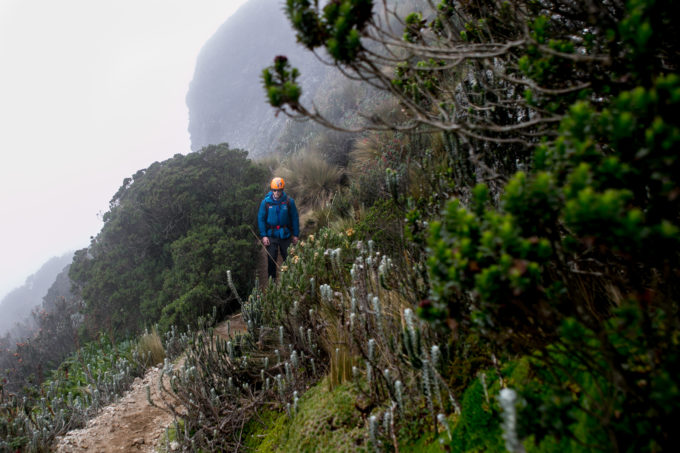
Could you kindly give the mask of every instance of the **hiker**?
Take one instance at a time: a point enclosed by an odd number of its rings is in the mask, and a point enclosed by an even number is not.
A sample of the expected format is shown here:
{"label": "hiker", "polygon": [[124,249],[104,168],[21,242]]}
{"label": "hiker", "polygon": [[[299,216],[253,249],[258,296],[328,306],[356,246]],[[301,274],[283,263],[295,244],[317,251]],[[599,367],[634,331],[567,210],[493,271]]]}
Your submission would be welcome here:
{"label": "hiker", "polygon": [[258,223],[261,240],[267,251],[268,259],[268,278],[276,279],[277,262],[279,250],[283,260],[286,260],[288,245],[298,243],[299,229],[298,212],[294,200],[283,191],[285,183],[281,177],[276,177],[271,180],[270,186],[271,190],[261,202],[258,214]]}

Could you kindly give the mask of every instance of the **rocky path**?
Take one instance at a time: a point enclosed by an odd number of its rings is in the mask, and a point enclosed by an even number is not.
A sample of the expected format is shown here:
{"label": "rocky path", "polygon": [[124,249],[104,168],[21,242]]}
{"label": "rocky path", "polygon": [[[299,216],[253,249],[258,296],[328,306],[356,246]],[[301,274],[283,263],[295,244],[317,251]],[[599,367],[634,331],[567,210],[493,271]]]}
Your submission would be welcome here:
{"label": "rocky path", "polygon": [[[71,431],[58,439],[55,451],[63,453],[78,452],[99,452],[103,453],[122,452],[154,452],[160,445],[166,429],[174,420],[171,414],[148,403],[145,387],[150,387],[151,399],[158,404],[161,400],[158,384],[161,374],[161,367],[154,367],[147,371],[143,379],[136,379],[131,388],[118,402],[103,408],[98,416],[88,421],[86,427]],[[245,326],[239,313],[230,319],[230,328],[232,335],[245,330]],[[226,320],[215,329],[216,333],[226,338],[228,333]]]}

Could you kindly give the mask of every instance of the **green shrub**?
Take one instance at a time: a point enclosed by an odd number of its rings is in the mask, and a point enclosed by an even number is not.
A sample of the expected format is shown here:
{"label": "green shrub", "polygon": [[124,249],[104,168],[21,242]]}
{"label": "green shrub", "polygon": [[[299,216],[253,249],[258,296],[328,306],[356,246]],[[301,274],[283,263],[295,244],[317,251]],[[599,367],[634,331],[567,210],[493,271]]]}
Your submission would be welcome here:
{"label": "green shrub", "polygon": [[[433,302],[422,315],[455,327],[459,336],[471,331],[492,344],[499,354],[541,352],[533,357],[546,372],[532,391],[551,396],[539,400],[528,397],[533,411],[544,412],[528,429],[538,443],[548,435],[556,439],[569,435],[580,443],[606,450],[633,445],[635,450],[651,451],[673,443],[666,421],[679,407],[677,400],[673,342],[668,340],[680,327],[677,302],[677,285],[670,269],[677,269],[679,232],[677,185],[671,175],[677,170],[677,148],[680,141],[680,128],[670,110],[680,102],[680,77],[659,77],[653,87],[623,92],[612,100],[611,107],[600,111],[586,103],[576,103],[562,123],[558,140],[537,150],[535,173],[517,173],[507,184],[499,209],[490,206],[486,186],[475,187],[469,209],[456,199],[448,203],[441,221],[431,222],[429,269]],[[655,350],[653,363],[647,359],[644,350]],[[663,389],[651,390],[663,381]]]}
{"label": "green shrub", "polygon": [[226,269],[233,269],[235,285],[245,294],[254,283],[248,266],[235,266],[239,259],[250,262],[258,251],[251,234],[267,177],[265,169],[250,162],[245,151],[231,149],[225,144],[208,146],[200,151],[174,157],[162,162],[157,162],[127,178],[112,199],[101,231],[87,248],[76,252],[69,274],[84,300],[85,325],[95,336],[99,328],[109,329],[117,335],[132,336],[141,332],[144,326],[156,324],[165,316],[160,328],[165,329],[174,324],[183,326],[194,321],[198,315],[209,313],[215,305],[224,313],[238,306],[225,281]]}

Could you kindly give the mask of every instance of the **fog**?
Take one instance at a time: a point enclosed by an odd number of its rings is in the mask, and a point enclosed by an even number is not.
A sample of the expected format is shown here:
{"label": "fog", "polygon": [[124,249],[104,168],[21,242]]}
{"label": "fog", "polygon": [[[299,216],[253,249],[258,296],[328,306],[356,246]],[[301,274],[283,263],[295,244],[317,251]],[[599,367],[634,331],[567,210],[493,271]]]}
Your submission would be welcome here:
{"label": "fog", "polygon": [[185,97],[198,53],[204,43],[244,0],[61,0],[0,0],[0,151],[2,156],[0,175],[0,299],[11,290],[19,286],[49,258],[86,246],[101,227],[101,216],[108,208],[108,202],[125,178],[156,161],[190,151]]}

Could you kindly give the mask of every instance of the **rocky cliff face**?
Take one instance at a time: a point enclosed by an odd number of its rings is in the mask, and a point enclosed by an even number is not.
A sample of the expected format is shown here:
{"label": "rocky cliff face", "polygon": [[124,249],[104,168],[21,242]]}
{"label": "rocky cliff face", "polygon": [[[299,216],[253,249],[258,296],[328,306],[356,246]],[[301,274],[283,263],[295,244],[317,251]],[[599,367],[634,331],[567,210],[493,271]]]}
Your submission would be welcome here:
{"label": "rocky cliff face", "polygon": [[266,102],[260,76],[262,69],[271,64],[276,55],[285,55],[302,71],[301,81],[305,98],[311,99],[330,69],[319,62],[314,55],[296,42],[294,34],[284,13],[282,0],[250,0],[226,21],[203,47],[197,60],[195,71],[186,99],[189,110],[189,128],[192,150],[197,150],[209,144],[227,143],[231,146],[248,150],[252,158],[277,151],[277,141],[289,121],[284,115],[275,116],[275,111]]}

